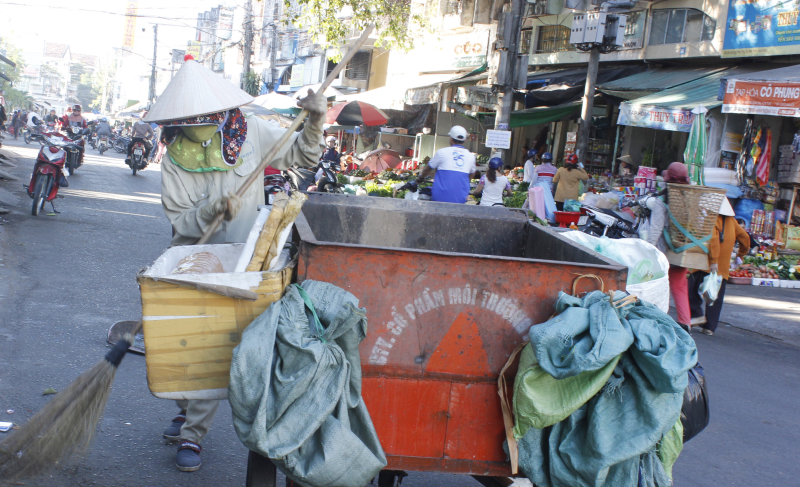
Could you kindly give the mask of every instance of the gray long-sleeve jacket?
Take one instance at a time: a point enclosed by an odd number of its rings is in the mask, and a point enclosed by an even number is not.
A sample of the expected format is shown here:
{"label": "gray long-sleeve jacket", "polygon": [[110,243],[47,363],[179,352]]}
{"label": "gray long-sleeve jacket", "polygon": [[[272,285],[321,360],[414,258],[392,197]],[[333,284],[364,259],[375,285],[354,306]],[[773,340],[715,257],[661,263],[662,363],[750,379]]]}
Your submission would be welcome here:
{"label": "gray long-sleeve jacket", "polygon": [[[247,115],[248,132],[240,154],[243,163],[234,169],[226,171],[188,172],[172,162],[168,155],[162,162],[162,205],[175,233],[171,245],[194,245],[204,233],[210,222],[202,219],[198,210],[216,199],[238,190],[252,172],[256,170],[262,159],[284,133],[285,129],[257,117]],[[222,223],[208,243],[245,242],[258,214],[257,206],[265,203],[263,177],[258,177],[242,197],[242,207],[234,221]],[[302,132],[293,134],[291,140],[271,162],[271,166],[277,169],[285,169],[293,165],[304,167],[314,167],[324,147],[321,128],[315,128],[308,122]]]}

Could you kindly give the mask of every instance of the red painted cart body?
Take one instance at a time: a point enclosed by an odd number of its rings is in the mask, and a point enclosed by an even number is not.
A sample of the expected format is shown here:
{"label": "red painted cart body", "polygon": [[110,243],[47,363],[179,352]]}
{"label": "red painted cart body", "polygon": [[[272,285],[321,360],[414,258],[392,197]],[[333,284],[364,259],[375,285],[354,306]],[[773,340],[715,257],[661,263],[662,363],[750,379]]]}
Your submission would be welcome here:
{"label": "red painted cart body", "polygon": [[[607,289],[624,289],[627,275],[626,268],[574,244],[549,229],[529,223],[524,215],[507,209],[324,194],[312,194],[297,222],[296,235],[300,248],[297,281],[311,279],[330,282],[353,293],[367,310],[370,329],[360,348],[363,374],[363,396],[389,461],[388,470],[448,472],[486,476],[511,476],[510,466],[502,447],[505,437],[497,386],[498,375],[516,346],[524,340],[530,327],[549,318],[559,291],[572,292],[572,283],[579,275],[594,274],[602,278]],[[599,288],[595,280],[580,280],[579,292]]]}

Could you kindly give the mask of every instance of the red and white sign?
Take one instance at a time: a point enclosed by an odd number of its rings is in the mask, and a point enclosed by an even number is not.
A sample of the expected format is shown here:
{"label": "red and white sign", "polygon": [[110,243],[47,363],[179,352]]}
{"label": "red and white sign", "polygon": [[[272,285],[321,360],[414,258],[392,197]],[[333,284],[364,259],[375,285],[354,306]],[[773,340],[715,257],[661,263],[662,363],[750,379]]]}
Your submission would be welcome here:
{"label": "red and white sign", "polygon": [[722,107],[722,113],[728,113],[800,117],[800,83],[785,82],[754,81],[730,79],[727,84]]}

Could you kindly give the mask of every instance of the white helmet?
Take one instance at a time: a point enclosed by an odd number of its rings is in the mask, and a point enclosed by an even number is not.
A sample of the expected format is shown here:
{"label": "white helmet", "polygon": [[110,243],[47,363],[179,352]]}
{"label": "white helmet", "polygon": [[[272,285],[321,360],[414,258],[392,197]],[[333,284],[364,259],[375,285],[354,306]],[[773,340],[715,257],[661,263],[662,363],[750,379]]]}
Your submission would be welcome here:
{"label": "white helmet", "polygon": [[326,138],[326,142],[336,142],[337,138],[331,135]]}
{"label": "white helmet", "polygon": [[467,137],[467,130],[462,127],[457,125],[452,127],[448,134],[452,139],[461,142],[465,141]]}

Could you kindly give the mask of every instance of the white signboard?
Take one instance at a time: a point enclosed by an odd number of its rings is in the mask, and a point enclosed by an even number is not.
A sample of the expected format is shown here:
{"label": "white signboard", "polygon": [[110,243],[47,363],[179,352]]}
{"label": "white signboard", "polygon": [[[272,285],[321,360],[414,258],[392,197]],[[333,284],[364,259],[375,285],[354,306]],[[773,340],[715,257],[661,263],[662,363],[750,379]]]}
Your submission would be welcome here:
{"label": "white signboard", "polygon": [[511,149],[511,131],[503,130],[486,130],[486,137],[485,146],[490,148],[499,149]]}

